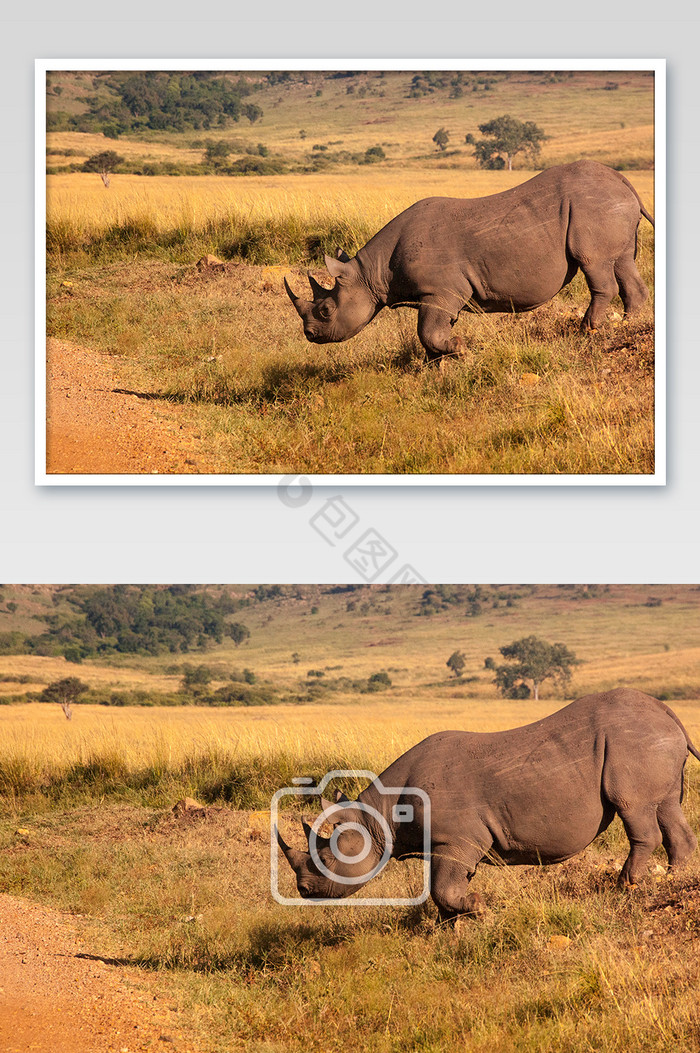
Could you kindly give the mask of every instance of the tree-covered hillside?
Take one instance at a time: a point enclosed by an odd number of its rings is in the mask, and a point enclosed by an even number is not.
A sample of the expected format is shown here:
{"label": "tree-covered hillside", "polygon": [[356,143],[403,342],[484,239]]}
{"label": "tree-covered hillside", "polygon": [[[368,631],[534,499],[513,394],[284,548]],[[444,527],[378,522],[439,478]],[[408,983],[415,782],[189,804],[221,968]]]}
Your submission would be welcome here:
{"label": "tree-covered hillside", "polygon": [[101,132],[111,138],[144,130],[183,132],[216,127],[223,128],[246,117],[252,124],[264,115],[262,109],[253,103],[244,101],[260,84],[211,72],[130,71],[94,73],[93,92],[75,97],[83,105],[80,112],[71,114],[59,108],[64,86],[49,75],[48,96],[52,104],[48,107],[47,124],[48,130],[69,129],[84,132]]}

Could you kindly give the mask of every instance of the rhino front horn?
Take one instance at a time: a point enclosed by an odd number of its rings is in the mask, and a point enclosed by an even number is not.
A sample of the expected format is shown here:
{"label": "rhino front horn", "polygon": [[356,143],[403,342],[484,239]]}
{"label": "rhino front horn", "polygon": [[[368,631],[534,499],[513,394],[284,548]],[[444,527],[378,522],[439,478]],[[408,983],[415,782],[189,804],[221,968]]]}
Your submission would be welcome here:
{"label": "rhino front horn", "polygon": [[288,295],[298,314],[303,318],[303,309],[305,301],[303,301],[301,297],[296,296],[293,292],[285,276],[284,281],[285,288]]}
{"label": "rhino front horn", "polygon": [[290,865],[296,871],[302,865],[305,860],[305,853],[294,849],[287,845],[279,832],[278,828],[275,825],[275,834],[278,844]]}

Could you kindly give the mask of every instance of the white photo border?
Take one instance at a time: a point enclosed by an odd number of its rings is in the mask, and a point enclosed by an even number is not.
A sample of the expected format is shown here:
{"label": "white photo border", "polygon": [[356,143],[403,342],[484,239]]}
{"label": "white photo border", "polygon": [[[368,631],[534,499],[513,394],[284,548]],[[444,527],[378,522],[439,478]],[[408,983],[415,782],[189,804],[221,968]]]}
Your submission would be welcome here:
{"label": "white photo border", "polygon": [[535,70],[648,71],[654,73],[654,142],[655,164],[654,195],[655,249],[655,439],[654,473],[644,474],[576,475],[568,474],[505,475],[499,474],[383,474],[309,475],[308,480],[316,486],[649,486],[665,486],[666,477],[666,60],[657,58],[554,59],[526,58],[511,59],[459,58],[241,58],[233,57],[224,59],[118,58],[105,59],[45,58],[35,60],[35,482],[36,486],[275,486],[280,480],[279,474],[167,474],[47,474],[46,469],[46,74],[57,71],[164,70],[205,71],[290,70],[441,70],[490,71]]}

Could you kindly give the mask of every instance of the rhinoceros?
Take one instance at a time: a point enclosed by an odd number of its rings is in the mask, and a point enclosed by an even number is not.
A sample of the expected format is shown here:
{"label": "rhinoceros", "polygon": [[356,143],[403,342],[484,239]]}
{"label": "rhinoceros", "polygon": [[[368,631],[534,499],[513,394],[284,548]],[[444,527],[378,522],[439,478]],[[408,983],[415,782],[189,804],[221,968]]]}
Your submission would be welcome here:
{"label": "rhinoceros", "polygon": [[[338,899],[358,890],[377,872],[382,856],[398,858],[421,855],[430,844],[430,893],[442,920],[453,921],[460,915],[473,913],[474,895],[466,890],[480,862],[510,865],[559,863],[583,851],[619,814],[631,847],[618,879],[622,887],[637,884],[654,849],[663,843],[671,869],[681,865],[697,847],[697,840],[681,809],[687,752],[700,759],[679,719],[666,704],[633,689],[619,689],[585,696],[546,718],[516,729],[491,733],[444,731],[427,737],[396,760],[352,802],[339,793],[333,805],[322,799],[324,813],[334,828],[331,838],[316,837],[315,849],[321,870],[310,853],[289,847],[276,829],[278,843],[296,875],[298,892],[305,899]],[[425,834],[425,808],[414,790],[427,794],[430,802],[429,839]],[[400,820],[410,802],[413,813],[410,822]],[[389,828],[392,851],[385,851]],[[313,829],[304,823],[308,840]]]}
{"label": "rhinoceros", "polygon": [[594,161],[579,161],[549,169],[505,192],[474,199],[435,197],[420,200],[389,222],[352,259],[339,248],[336,258],[325,256],[326,267],[336,282],[332,289],[323,288],[309,272],[313,300],[296,297],[285,277],[285,288],[303,322],[306,338],[313,343],[341,342],[358,334],[385,306],[418,308],[418,335],[429,361],[464,351],[464,342],[450,333],[462,309],[479,312],[526,312],[551,300],[582,269],[592,297],[581,326],[587,331],[600,326],[608,305],[619,290],[627,316],[640,309],[649,292],[636,267],[637,231],[641,216],[654,223],[631,183],[618,172]]}

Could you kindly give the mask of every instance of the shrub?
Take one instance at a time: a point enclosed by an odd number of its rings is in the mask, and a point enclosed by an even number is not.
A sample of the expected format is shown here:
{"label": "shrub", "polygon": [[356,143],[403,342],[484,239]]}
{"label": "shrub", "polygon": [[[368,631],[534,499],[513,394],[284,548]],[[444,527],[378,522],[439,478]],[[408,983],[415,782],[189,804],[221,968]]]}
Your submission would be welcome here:
{"label": "shrub", "polygon": [[392,682],[386,671],[380,671],[373,674],[368,678],[366,691],[370,693],[385,690],[392,686]]}

